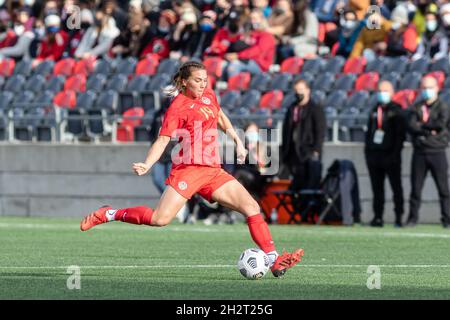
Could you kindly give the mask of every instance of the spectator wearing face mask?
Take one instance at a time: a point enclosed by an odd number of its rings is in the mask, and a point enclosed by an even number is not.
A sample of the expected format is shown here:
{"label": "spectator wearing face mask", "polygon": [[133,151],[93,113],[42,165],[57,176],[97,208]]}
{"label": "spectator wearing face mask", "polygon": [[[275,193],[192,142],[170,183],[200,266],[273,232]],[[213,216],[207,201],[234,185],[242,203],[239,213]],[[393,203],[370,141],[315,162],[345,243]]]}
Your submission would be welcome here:
{"label": "spectator wearing face mask", "polygon": [[76,51],[84,35],[89,28],[94,25],[94,16],[91,10],[85,8],[81,10],[80,15],[80,29],[76,28],[74,29],[68,30],[69,40],[69,44],[66,50],[69,57],[74,57]]}
{"label": "spectator wearing face mask", "polygon": [[268,0],[251,0],[251,8],[253,9],[257,9],[262,11],[266,19],[270,17],[272,13],[272,9],[270,5]]}
{"label": "spectator wearing face mask", "polygon": [[207,47],[209,47],[212,41],[217,30],[216,23],[217,15],[213,10],[208,10],[203,12],[202,16],[199,22],[199,28],[198,32],[194,34],[194,39],[186,49],[184,53],[185,56],[189,56],[195,59],[201,59]]}
{"label": "spectator wearing face mask", "polygon": [[240,16],[234,15],[233,17],[227,20],[226,25],[218,30],[215,34],[209,47],[205,48],[205,56],[217,56],[223,58],[224,56],[229,50],[233,43],[237,42],[243,35],[241,25],[241,21]]}
{"label": "spectator wearing face mask", "polygon": [[45,60],[51,60],[55,61],[59,60],[62,56],[67,45],[69,40],[68,34],[63,30],[61,30],[61,21],[59,17],[55,15],[50,15],[45,18],[46,33],[44,38],[39,45],[37,58],[35,59],[34,64],[36,65]]}
{"label": "spectator wearing face mask", "polygon": [[416,9],[414,14],[412,20],[416,27],[419,37],[419,41],[426,30],[426,16],[427,12],[437,12],[437,6],[430,0],[418,0],[416,5]]}
{"label": "spectator wearing face mask", "polygon": [[30,9],[27,7],[23,7],[18,10],[17,14],[17,18],[14,23],[13,30],[17,37],[17,42],[12,46],[5,47],[0,50],[0,58],[5,57],[10,57],[18,59],[22,58],[25,59],[30,59],[29,49],[32,42],[35,37],[31,27],[26,27],[30,25]]}
{"label": "spectator wearing face mask", "polygon": [[426,30],[423,35],[416,52],[412,59],[415,60],[423,57],[427,57],[433,60],[438,60],[445,57],[448,57],[448,39],[444,29],[441,25],[438,15],[434,12],[428,12],[426,15]]}
{"label": "spectator wearing face mask", "polygon": [[161,13],[156,26],[152,26],[148,28],[146,33],[141,44],[142,48],[138,56],[143,57],[149,54],[156,54],[159,59],[161,60],[169,57],[170,51],[169,40],[171,35],[172,27],[176,23],[177,19],[175,12],[169,9],[164,9]]}
{"label": "spectator wearing face mask", "polygon": [[355,43],[358,38],[359,34],[366,24],[366,20],[358,21],[355,12],[347,8],[342,14],[339,21],[339,27],[335,30],[329,32],[326,36],[325,41],[326,45],[333,48],[332,52],[336,55],[341,56],[348,58],[352,51]]}
{"label": "spectator wearing face mask", "polygon": [[408,8],[403,4],[401,4],[396,7],[392,13],[391,18],[392,24],[392,28],[388,35],[387,47],[386,54],[388,56],[410,56],[416,52],[417,48],[417,40],[418,36],[415,25],[409,22],[408,15]]}
{"label": "spectator wearing face mask", "polygon": [[79,59],[86,58],[95,58],[107,54],[111,47],[115,38],[121,33],[116,26],[114,19],[111,16],[107,15],[102,11],[96,11],[95,24],[89,28],[83,36],[79,45],[79,46],[75,52],[75,57]]}
{"label": "spectator wearing face mask", "polygon": [[442,24],[443,29],[444,29],[448,39],[450,39],[450,3],[446,3],[448,4],[444,4],[440,9],[440,13]]}
{"label": "spectator wearing face mask", "polygon": [[238,52],[232,52],[226,53],[224,57],[228,62],[226,69],[227,76],[231,77],[241,72],[249,72],[252,74],[257,74],[262,71],[267,72],[274,61],[275,53],[275,39],[271,33],[267,32],[267,22],[261,10],[256,9],[251,12],[250,17],[251,31],[246,33],[244,36],[243,41],[248,47]]}

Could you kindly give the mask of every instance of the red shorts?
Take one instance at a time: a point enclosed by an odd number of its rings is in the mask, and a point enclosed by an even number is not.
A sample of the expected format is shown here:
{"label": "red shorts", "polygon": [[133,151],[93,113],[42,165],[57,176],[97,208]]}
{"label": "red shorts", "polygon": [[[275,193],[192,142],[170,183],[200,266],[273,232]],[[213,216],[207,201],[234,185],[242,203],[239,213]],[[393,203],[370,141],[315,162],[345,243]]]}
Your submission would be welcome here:
{"label": "red shorts", "polygon": [[164,183],[171,186],[180,194],[187,199],[190,199],[195,193],[199,193],[204,198],[209,201],[211,201],[212,194],[225,183],[236,179],[221,168],[208,167],[206,166],[189,165],[184,167],[179,167],[171,171],[169,176]]}

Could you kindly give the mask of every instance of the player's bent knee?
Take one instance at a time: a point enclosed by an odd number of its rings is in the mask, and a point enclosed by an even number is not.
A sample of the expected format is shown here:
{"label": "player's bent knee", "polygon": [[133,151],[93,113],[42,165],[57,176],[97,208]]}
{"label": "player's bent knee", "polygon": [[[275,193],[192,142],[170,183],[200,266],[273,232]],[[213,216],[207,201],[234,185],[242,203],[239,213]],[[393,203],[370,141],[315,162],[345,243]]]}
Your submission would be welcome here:
{"label": "player's bent knee", "polygon": [[159,227],[163,227],[167,225],[171,222],[171,219],[166,218],[162,217],[156,217],[152,219],[152,226]]}
{"label": "player's bent knee", "polygon": [[255,215],[260,213],[260,207],[258,203],[254,200],[247,203],[242,206],[242,212],[245,216],[249,217],[250,216]]}

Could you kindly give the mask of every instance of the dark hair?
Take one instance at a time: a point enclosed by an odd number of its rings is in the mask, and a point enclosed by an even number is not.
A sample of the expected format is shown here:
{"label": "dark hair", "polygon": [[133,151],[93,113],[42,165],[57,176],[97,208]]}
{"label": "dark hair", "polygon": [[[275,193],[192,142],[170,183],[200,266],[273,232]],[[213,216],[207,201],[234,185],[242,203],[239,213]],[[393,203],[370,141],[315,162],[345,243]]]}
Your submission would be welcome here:
{"label": "dark hair", "polygon": [[181,65],[180,67],[173,77],[172,81],[172,85],[165,89],[164,93],[169,96],[175,96],[177,91],[182,92],[184,88],[181,80],[186,80],[190,77],[193,70],[206,70],[205,66],[201,63],[196,61],[188,61]]}
{"label": "dark hair", "polygon": [[307,80],[300,78],[296,80],[295,80],[293,85],[294,87],[301,83],[303,83],[309,90],[310,88],[310,86]]}

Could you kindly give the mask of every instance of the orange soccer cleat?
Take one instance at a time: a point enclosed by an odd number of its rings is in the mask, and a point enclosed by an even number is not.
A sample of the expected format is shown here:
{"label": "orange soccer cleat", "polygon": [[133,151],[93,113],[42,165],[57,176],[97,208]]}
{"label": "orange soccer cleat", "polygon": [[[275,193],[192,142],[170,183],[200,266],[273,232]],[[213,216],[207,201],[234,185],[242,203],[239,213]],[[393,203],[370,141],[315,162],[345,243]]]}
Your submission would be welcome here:
{"label": "orange soccer cleat", "polygon": [[101,224],[109,222],[106,216],[106,212],[107,210],[111,210],[112,208],[111,206],[105,205],[88,215],[81,221],[80,226],[81,231],[86,231],[95,226]]}
{"label": "orange soccer cleat", "polygon": [[275,277],[280,277],[284,275],[287,270],[288,269],[294,266],[301,261],[301,259],[304,254],[304,250],[302,249],[298,249],[293,252],[294,253],[283,252],[283,254],[277,258],[274,264],[271,269],[272,272]]}

